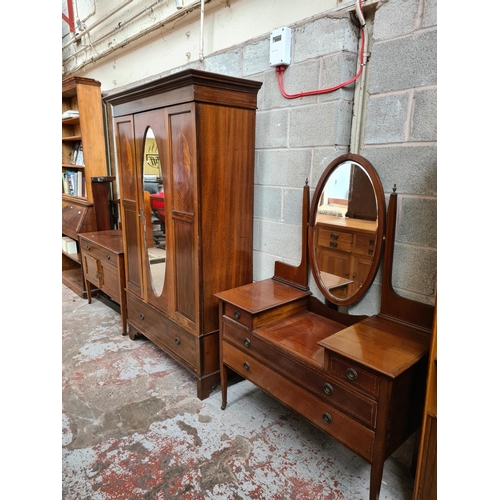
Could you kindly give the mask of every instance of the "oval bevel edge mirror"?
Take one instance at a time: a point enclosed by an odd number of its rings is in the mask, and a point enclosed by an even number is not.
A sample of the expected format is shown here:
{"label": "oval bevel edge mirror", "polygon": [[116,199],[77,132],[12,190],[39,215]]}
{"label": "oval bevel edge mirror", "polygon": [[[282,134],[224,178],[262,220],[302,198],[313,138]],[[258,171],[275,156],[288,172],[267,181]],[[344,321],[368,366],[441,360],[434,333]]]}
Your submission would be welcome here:
{"label": "oval bevel edge mirror", "polygon": [[385,198],[382,184],[374,167],[367,159],[355,154],[344,154],[331,162],[326,168],[317,184],[312,201],[308,227],[309,256],[311,272],[318,287],[328,301],[338,306],[346,306],[354,303],[360,299],[372,284],[379,266],[383,245],[385,226]]}
{"label": "oval bevel edge mirror", "polygon": [[165,281],[166,262],[165,227],[165,208],[162,171],[156,138],[151,127],[147,127],[145,134],[143,160],[143,189],[145,246],[147,252],[151,286],[154,293],[158,298],[162,293]]}

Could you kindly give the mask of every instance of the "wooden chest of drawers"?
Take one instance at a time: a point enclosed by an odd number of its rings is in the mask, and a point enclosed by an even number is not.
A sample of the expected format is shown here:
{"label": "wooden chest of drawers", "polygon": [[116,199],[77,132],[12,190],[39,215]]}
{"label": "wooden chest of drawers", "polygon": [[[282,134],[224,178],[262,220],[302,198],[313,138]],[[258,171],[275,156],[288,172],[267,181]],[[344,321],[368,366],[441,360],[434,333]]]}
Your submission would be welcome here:
{"label": "wooden chest of drawers", "polygon": [[84,278],[89,304],[92,300],[91,291],[91,285],[95,286],[120,306],[120,310],[122,322],[122,334],[127,334],[127,307],[125,293],[125,278],[122,233],[119,229],[93,232],[79,234]]}

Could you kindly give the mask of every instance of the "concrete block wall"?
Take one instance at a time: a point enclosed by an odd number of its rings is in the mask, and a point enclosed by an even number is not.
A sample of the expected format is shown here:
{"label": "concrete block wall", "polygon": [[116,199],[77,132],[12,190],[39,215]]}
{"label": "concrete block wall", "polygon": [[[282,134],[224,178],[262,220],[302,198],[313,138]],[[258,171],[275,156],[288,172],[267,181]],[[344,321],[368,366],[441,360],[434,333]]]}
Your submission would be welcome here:
{"label": "concrete block wall", "polygon": [[[336,157],[349,151],[354,85],[349,86],[337,92],[287,100],[279,90],[275,68],[269,68],[269,38],[253,44],[252,51],[253,55],[260,54],[261,67],[257,66],[255,60],[243,76],[262,81],[263,85],[259,93],[256,132],[256,155],[254,233],[254,280],[261,280],[274,275],[274,262],[279,260],[298,266],[301,253],[301,210],[302,192],[306,179],[311,188],[311,198],[318,180],[326,166]],[[331,87],[349,79],[356,74],[358,31],[347,14],[339,17],[327,16],[292,27],[292,63],[284,74],[285,90],[288,94]],[[314,281],[310,278],[310,286],[317,297],[323,297],[314,287]]]}
{"label": "concrete block wall", "polygon": [[[437,273],[437,15],[437,0],[392,0],[378,5],[374,17],[373,34],[369,67],[364,125],[364,139],[360,153],[372,162],[380,176],[387,196],[391,191],[396,184],[398,196],[398,217],[394,260],[393,283],[395,290],[402,295],[419,301],[433,304],[435,300]],[[380,280],[378,276],[369,294],[350,310],[354,313],[376,309],[378,305]]]}
{"label": "concrete block wall", "polygon": [[[404,296],[431,304],[435,303],[437,271],[437,0],[390,0],[378,4],[373,15],[373,28],[367,78],[367,96],[360,153],[371,161],[380,175],[387,198],[396,184],[398,194],[398,220],[393,281],[396,291]],[[243,47],[242,76],[263,81],[263,86],[259,94],[257,119],[254,269],[254,279],[259,280],[272,276],[276,259],[297,265],[300,254],[300,210],[301,190],[306,177],[313,190],[325,167],[336,157],[349,150],[353,93],[354,85],[333,93],[290,100],[283,98],[279,90],[274,69],[268,67],[269,42],[267,38]],[[285,88],[288,93],[333,86],[352,77],[356,71],[357,30],[349,17],[337,18],[326,16],[293,27],[292,65],[285,71]],[[352,314],[375,314],[380,310],[380,270],[369,293],[349,309]],[[311,278],[310,285],[315,295],[320,296]]]}
{"label": "concrete block wall", "polygon": [[[318,180],[326,167],[334,158],[349,151],[354,83],[335,92],[293,99],[284,98],[278,86],[276,69],[269,66],[269,32],[241,47],[207,57],[198,68],[260,81],[264,84],[258,94],[256,133],[254,228],[254,281],[273,277],[275,261],[283,261],[298,266],[301,254],[301,214],[302,193],[306,180],[311,188],[311,199]],[[289,94],[332,87],[351,78],[356,74],[359,31],[348,13],[328,13],[292,26],[292,60],[284,75],[285,91]],[[314,295],[323,298],[311,276],[308,282]]]}

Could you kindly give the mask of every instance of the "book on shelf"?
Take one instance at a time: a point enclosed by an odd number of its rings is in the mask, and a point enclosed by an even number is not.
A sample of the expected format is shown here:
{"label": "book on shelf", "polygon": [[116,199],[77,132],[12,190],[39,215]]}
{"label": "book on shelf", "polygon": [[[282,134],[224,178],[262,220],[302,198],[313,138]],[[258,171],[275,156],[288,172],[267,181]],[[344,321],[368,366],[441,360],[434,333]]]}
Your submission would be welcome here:
{"label": "book on shelf", "polygon": [[62,113],[62,119],[74,118],[79,117],[79,111],[77,110],[68,110]]}
{"label": "book on shelf", "polygon": [[80,140],[78,143],[75,161],[76,166],[77,165],[84,166],[83,148],[82,143]]}
{"label": "book on shelf", "polygon": [[81,141],[76,141],[78,142],[75,142],[71,151],[69,160],[69,164],[73,165],[77,164],[77,159]]}
{"label": "book on shelf", "polygon": [[63,235],[62,240],[62,250],[67,253],[70,254],[74,254],[78,253],[77,242],[71,238]]}
{"label": "book on shelf", "polygon": [[78,171],[77,174],[77,181],[76,183],[77,189],[76,188],[77,196],[82,197],[83,195],[83,175],[81,171]]}
{"label": "book on shelf", "polygon": [[62,192],[65,194],[69,194],[69,188],[68,179],[66,175],[66,172],[63,172],[62,175]]}

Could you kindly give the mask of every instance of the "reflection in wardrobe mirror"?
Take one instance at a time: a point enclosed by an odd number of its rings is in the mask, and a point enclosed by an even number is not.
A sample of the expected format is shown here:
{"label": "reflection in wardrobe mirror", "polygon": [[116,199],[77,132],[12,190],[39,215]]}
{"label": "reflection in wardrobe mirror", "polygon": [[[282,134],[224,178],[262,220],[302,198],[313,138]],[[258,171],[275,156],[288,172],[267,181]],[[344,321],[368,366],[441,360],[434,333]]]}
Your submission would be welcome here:
{"label": "reflection in wardrobe mirror", "polygon": [[160,296],[163,289],[165,278],[166,261],[165,230],[165,214],[163,181],[162,172],[157,143],[152,129],[148,127],[145,137],[143,160],[144,226],[145,237],[152,288],[156,296]]}
{"label": "reflection in wardrobe mirror", "polygon": [[380,180],[373,166],[364,158],[358,155],[348,154],[340,157],[329,164],[318,183],[313,199],[309,225],[309,250],[312,273],[318,286],[327,300],[336,305],[350,305],[360,298],[371,284],[378,268],[382,246],[385,216],[385,198]]}

